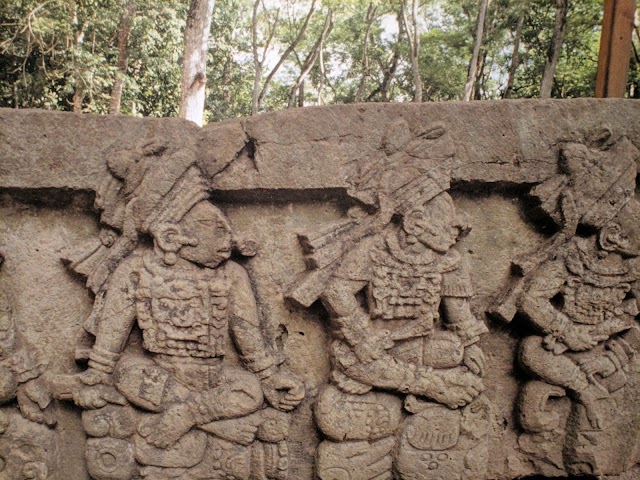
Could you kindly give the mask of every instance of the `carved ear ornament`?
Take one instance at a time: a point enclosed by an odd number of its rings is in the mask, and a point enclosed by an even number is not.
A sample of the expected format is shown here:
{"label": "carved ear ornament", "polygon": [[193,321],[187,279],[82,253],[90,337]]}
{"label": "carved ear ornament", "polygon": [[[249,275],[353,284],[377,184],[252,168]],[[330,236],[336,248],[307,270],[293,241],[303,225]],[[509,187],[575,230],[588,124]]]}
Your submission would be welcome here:
{"label": "carved ear ornament", "polygon": [[[402,222],[402,226],[405,232],[410,236],[415,237],[423,233],[427,227],[428,218],[424,207],[417,207],[412,209],[403,216]],[[410,242],[407,238],[408,243],[416,243],[414,242]]]}
{"label": "carved ear ornament", "polygon": [[243,256],[248,257],[253,257],[258,253],[259,249],[259,244],[257,240],[251,237],[241,236],[237,236],[233,238],[233,249]]}
{"label": "carved ear ornament", "polygon": [[612,252],[627,246],[628,240],[625,233],[620,225],[616,223],[609,223],[600,230],[598,237],[598,242],[601,248],[606,251]]}

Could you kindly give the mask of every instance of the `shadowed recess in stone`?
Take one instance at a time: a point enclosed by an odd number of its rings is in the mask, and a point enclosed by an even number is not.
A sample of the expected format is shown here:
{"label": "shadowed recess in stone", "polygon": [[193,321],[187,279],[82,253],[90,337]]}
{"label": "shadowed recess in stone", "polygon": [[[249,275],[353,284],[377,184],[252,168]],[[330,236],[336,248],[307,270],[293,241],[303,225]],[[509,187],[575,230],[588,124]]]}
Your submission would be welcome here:
{"label": "shadowed recess in stone", "polygon": [[82,116],[38,111],[0,110],[0,478],[127,480],[209,479],[276,480],[409,480],[554,478],[637,478],[640,459],[640,340],[638,299],[640,271],[640,205],[636,199],[637,162],[640,157],[640,104],[633,100],[483,102],[415,105],[375,104],[299,109],[198,127],[180,120]]}

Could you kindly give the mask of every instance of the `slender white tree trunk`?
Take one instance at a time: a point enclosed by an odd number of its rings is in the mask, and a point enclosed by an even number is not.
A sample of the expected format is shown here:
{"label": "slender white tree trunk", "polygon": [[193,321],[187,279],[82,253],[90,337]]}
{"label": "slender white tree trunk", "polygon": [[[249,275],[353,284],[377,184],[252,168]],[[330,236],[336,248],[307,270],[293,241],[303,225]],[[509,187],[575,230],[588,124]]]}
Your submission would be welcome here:
{"label": "slender white tree trunk", "polygon": [[309,10],[301,27],[292,43],[286,48],[276,64],[266,76],[264,82],[256,100],[254,100],[258,111],[262,103],[264,97],[267,92],[270,83],[280,68],[284,63],[291,53],[293,53],[296,47],[305,36],[305,33],[307,29],[311,18],[315,10],[317,0],[312,0]]}
{"label": "slender white tree trunk", "polygon": [[257,21],[258,23],[257,15],[261,0],[256,0],[253,9],[251,26],[252,40],[252,50],[254,65],[254,81],[252,93],[252,115],[257,115],[259,106],[258,101],[258,96],[260,92],[260,87],[262,79],[262,71],[264,58],[260,59],[258,52],[258,37],[257,28],[258,30]]}
{"label": "slender white tree trunk", "polygon": [[469,66],[467,82],[465,86],[464,97],[463,96],[464,101],[470,101],[473,95],[473,91],[477,76],[478,67],[478,61],[482,44],[486,14],[489,2],[489,0],[482,0],[480,6],[477,23],[474,46]]}
{"label": "slender white tree trunk", "polygon": [[304,82],[306,78],[311,71],[321,53],[322,46],[333,26],[332,16],[333,14],[332,10],[329,10],[324,25],[323,29],[318,39],[302,65],[300,74],[291,90],[288,108],[292,108],[295,104],[296,97],[298,97],[298,106],[304,103],[303,88]]}
{"label": "slender white tree trunk", "polygon": [[414,102],[418,103],[422,102],[422,81],[419,66],[420,44],[420,33],[417,16],[418,0],[411,0],[411,21],[409,21],[407,14],[408,5],[407,0],[402,0],[401,4],[403,19],[410,49],[409,51],[411,59],[412,70],[414,86]]}
{"label": "slender white tree trunk", "polygon": [[78,13],[78,6],[76,2],[72,2],[72,23],[75,29],[74,58],[74,75],[76,83],[73,98],[73,113],[81,113],[85,95],[84,80],[79,70],[79,66],[77,60],[84,43],[85,37],[85,23],[80,24]]}
{"label": "slender white tree trunk", "polygon": [[541,83],[540,94],[540,98],[550,98],[557,65],[560,53],[564,40],[566,30],[568,7],[568,0],[556,0],[556,12],[554,28],[551,44],[547,54],[544,71]]}
{"label": "slender white tree trunk", "polygon": [[377,8],[371,1],[368,6],[366,17],[366,26],[363,39],[361,67],[361,76],[355,96],[355,101],[358,102],[362,101],[365,86],[367,78],[370,76],[370,65],[368,47],[369,37],[373,23],[376,17],[376,12]]}
{"label": "slender white tree trunk", "polygon": [[181,81],[181,96],[179,108],[179,117],[192,121],[202,127],[205,101],[206,69],[207,50],[213,10],[214,0],[191,0],[184,37],[184,52]]}
{"label": "slender white tree trunk", "polygon": [[519,64],[520,63],[519,52],[522,31],[525,15],[525,8],[521,6],[518,21],[514,37],[512,56],[509,69],[507,85],[505,90],[504,97],[506,99],[511,97],[516,71]]}

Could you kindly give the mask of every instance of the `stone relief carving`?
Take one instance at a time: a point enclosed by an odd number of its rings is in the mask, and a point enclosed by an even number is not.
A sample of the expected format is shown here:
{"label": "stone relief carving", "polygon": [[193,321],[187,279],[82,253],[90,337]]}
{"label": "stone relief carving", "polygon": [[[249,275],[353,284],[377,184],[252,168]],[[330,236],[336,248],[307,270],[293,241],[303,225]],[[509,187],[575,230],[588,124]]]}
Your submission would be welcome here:
{"label": "stone relief carving", "polygon": [[[532,194],[539,199],[541,209],[561,228],[540,250],[521,258],[514,266],[520,275],[494,313],[510,322],[517,311],[532,330],[521,342],[517,360],[530,379],[522,386],[517,407],[518,418],[523,431],[519,440],[520,445],[542,472],[565,471],[571,474],[599,474],[613,472],[627,462],[628,452],[612,452],[610,440],[612,435],[620,435],[616,407],[625,404],[622,395],[630,381],[635,389],[635,358],[640,345],[640,332],[638,323],[639,237],[640,204],[634,199],[639,152],[625,137],[617,138],[607,129],[602,129],[584,143],[568,142],[560,150],[560,173],[534,188]],[[569,402],[559,401],[568,396]]]}
{"label": "stone relief carving", "polygon": [[[621,475],[620,480],[636,477],[640,460],[640,343],[638,293],[640,258],[640,205],[635,197],[640,129],[610,115],[611,109],[593,101],[594,117],[584,120],[582,103],[499,103],[487,118],[497,122],[484,132],[476,126],[486,111],[480,106],[368,106],[305,110],[241,120],[202,130],[157,121],[83,117],[94,133],[103,122],[114,122],[112,139],[96,139],[77,125],[77,116],[54,117],[78,130],[78,158],[90,151],[84,173],[38,182],[20,162],[15,171],[0,165],[0,249],[8,258],[0,274],[0,480],[91,478],[96,480],[163,479],[466,479]],[[41,286],[67,282],[64,292],[81,297],[67,310],[61,306],[67,299]],[[5,128],[8,146],[27,138],[44,145],[50,142]],[[46,222],[79,214],[85,215],[53,230]],[[549,111],[558,113],[558,124],[543,126]],[[20,112],[0,112],[0,127],[7,118],[20,117]],[[613,118],[612,128],[593,129],[604,124],[605,113]],[[144,134],[128,131],[132,125],[149,125]],[[14,149],[21,163],[30,149]],[[260,241],[240,237],[236,232],[252,233]],[[51,266],[36,264],[42,258],[52,258]],[[49,195],[68,198],[47,204]]]}
{"label": "stone relief carving", "polygon": [[450,159],[454,152],[451,139],[440,124],[430,125],[413,135],[404,119],[391,124],[380,148],[386,156],[367,165],[368,171],[360,171],[352,194],[374,210],[371,214],[356,212],[351,219],[329,227],[324,232],[300,235],[311,269],[289,296],[305,306],[319,297],[331,316],[331,383],[322,390],[315,406],[316,424],[325,437],[317,450],[317,474],[322,480],[391,478],[393,473],[402,479],[481,478],[485,475],[490,407],[488,399],[482,394],[485,359],[477,341],[488,328],[472,315],[468,301],[473,296],[467,263],[453,247],[465,227],[447,191],[450,181]]}
{"label": "stone relief carving", "polygon": [[[33,479],[42,480],[51,479],[55,472],[58,460],[57,443],[58,438],[55,430],[56,418],[50,389],[44,377],[46,366],[40,355],[22,336],[17,330],[14,322],[11,302],[8,296],[0,290],[0,406],[0,478],[11,480]],[[0,253],[0,268],[5,258]]]}
{"label": "stone relief carving", "polygon": [[[87,284],[97,293],[94,309],[84,328],[96,339],[88,352],[88,369],[67,382],[75,385],[65,395],[85,410],[81,416],[87,436],[86,456],[88,472],[95,480],[158,479],[264,478],[281,480],[287,477],[289,413],[303,400],[305,386],[283,366],[284,358],[265,341],[250,280],[243,267],[230,258],[234,250],[241,254],[256,255],[254,242],[234,238],[233,231],[223,212],[209,202],[205,179],[190,152],[171,148],[160,141],[150,141],[136,151],[120,151],[108,160],[112,177],[105,182],[95,202],[103,209],[102,221],[114,230],[103,231],[101,244],[69,262],[77,272],[89,274]],[[141,345],[127,347],[135,323],[141,332]],[[239,358],[239,366],[227,359],[235,353]],[[143,246],[144,236],[148,235],[153,245]],[[81,358],[88,350],[80,348],[78,352]]]}

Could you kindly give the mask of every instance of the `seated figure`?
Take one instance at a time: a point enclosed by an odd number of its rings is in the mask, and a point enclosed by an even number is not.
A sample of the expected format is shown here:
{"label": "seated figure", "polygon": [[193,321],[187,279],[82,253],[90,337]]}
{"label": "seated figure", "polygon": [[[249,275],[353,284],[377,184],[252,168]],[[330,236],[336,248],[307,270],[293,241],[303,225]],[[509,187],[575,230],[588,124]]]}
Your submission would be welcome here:
{"label": "seated figure", "polygon": [[[542,207],[563,228],[537,252],[529,255],[519,266],[524,275],[514,292],[515,306],[532,328],[529,335],[522,340],[519,351],[520,366],[533,377],[523,386],[518,403],[518,419],[524,431],[519,440],[522,450],[538,461],[571,474],[597,474],[619,473],[629,453],[615,444],[612,438],[624,439],[619,432],[628,426],[615,411],[635,397],[634,360],[640,347],[640,329],[636,318],[638,314],[638,279],[640,275],[640,250],[638,226],[640,204],[633,198],[636,182],[638,150],[624,137],[616,139],[607,131],[586,143],[568,143],[562,146],[559,174],[535,189]],[[587,183],[594,188],[580,188]]]}
{"label": "seated figure", "polygon": [[[320,477],[330,479],[341,469],[348,479],[370,479],[394,470],[403,478],[453,478],[457,475],[482,476],[486,457],[483,431],[488,423],[489,406],[484,398],[477,398],[483,389],[484,358],[477,342],[487,328],[474,318],[469,309],[470,281],[460,255],[451,249],[461,230],[451,199],[445,192],[434,198],[413,206],[404,214],[401,226],[393,226],[377,237],[370,238],[349,254],[328,285],[321,299],[332,313],[336,335],[331,347],[333,385],[323,391],[316,407],[316,418],[320,428],[332,441],[321,443],[318,455]],[[364,471],[354,461],[363,457],[353,452],[362,446],[358,441],[376,440],[376,448],[362,451],[376,459]],[[468,438],[460,432],[463,424],[474,423],[476,438]],[[402,410],[413,415],[405,423],[399,439],[393,437],[403,418]],[[361,307],[357,297],[362,290],[366,294],[368,312]],[[478,465],[469,466],[469,458],[476,458]],[[470,404],[475,407],[473,412],[466,407]],[[410,235],[416,239],[407,241]]]}
{"label": "seated figure", "polygon": [[483,392],[484,358],[478,342],[488,328],[471,313],[470,300],[473,294],[467,264],[453,247],[465,227],[447,190],[451,179],[447,163],[453,152],[449,136],[440,124],[422,126],[414,133],[402,118],[389,126],[380,146],[386,157],[368,162],[369,174],[362,174],[352,194],[376,213],[364,212],[301,238],[312,271],[290,292],[290,298],[306,306],[319,297],[329,314],[332,338],[330,347],[331,383],[320,392],[315,408],[316,424],[325,437],[318,447],[316,459],[317,473],[322,480],[366,480],[395,478],[429,480],[448,478],[483,478],[487,463],[487,445],[490,405]]}
{"label": "seated figure", "polygon": [[[0,478],[11,480],[20,480],[30,478],[41,480],[53,479],[56,473],[58,449],[58,436],[54,427],[56,419],[49,387],[45,377],[46,364],[40,355],[16,329],[11,303],[6,295],[0,291],[0,405],[4,408],[0,409]],[[0,267],[5,258],[0,253]],[[13,405],[17,401],[17,409]]]}
{"label": "seated figure", "polygon": [[[144,218],[138,217],[138,229],[151,235],[153,248],[137,248],[120,261],[106,283],[105,293],[95,324],[95,342],[89,354],[88,369],[79,375],[72,395],[76,404],[84,408],[83,421],[88,436],[87,457],[89,473],[95,480],[139,478],[158,479],[182,478],[197,479],[228,478],[286,478],[287,471],[288,412],[297,406],[304,396],[303,384],[280,366],[284,359],[271,350],[264,338],[249,277],[240,265],[229,259],[233,245],[232,229],[224,214],[209,202],[200,169],[191,165],[162,197],[141,191],[137,197],[138,207],[148,207]],[[142,335],[141,350],[133,345],[125,351],[136,321]],[[240,365],[229,359],[238,356]]]}

